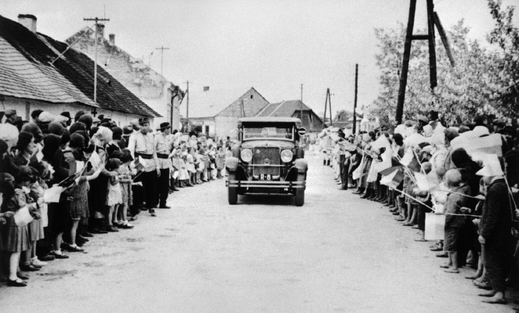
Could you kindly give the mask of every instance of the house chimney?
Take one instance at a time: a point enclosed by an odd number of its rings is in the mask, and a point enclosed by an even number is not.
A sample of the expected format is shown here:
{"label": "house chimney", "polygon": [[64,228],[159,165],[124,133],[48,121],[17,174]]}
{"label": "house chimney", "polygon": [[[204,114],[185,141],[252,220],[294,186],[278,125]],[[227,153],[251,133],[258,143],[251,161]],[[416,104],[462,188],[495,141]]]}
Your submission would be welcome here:
{"label": "house chimney", "polygon": [[104,37],[104,31],[105,25],[101,24],[96,24],[97,32],[97,38],[98,42],[102,42],[102,41]]}
{"label": "house chimney", "polygon": [[112,46],[116,45],[115,44],[115,34],[109,34],[109,41]]}
{"label": "house chimney", "polygon": [[24,26],[31,31],[31,32],[36,33],[37,29],[36,27],[37,19],[34,15],[28,14],[19,14],[18,17],[18,22],[22,25]]}

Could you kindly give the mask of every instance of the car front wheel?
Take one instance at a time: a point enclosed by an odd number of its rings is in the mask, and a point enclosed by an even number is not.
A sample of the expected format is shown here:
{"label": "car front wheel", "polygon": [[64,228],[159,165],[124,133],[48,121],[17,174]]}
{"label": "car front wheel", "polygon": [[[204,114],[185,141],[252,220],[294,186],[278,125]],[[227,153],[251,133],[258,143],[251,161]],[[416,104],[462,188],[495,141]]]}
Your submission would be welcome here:
{"label": "car front wheel", "polygon": [[[295,189],[295,205],[298,206],[302,206],[304,205],[305,197],[305,188],[299,188]],[[305,176],[307,175],[302,174],[298,174],[298,181],[305,181]]]}
{"label": "car front wheel", "polygon": [[[237,204],[238,200],[238,188],[236,187],[228,187],[228,203],[232,205]],[[236,180],[236,173],[229,173],[228,178],[229,183],[231,181]]]}

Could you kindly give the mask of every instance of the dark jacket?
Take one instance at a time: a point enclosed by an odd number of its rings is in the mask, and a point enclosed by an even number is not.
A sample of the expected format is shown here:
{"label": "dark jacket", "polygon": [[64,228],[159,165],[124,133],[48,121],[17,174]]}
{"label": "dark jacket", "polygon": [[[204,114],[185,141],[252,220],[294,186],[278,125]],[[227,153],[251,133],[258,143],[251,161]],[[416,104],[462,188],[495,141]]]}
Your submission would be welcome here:
{"label": "dark jacket", "polygon": [[498,243],[503,241],[510,235],[512,218],[512,212],[510,198],[507,186],[503,178],[496,179],[488,187],[482,215],[480,223],[480,235],[488,242]]}
{"label": "dark jacket", "polygon": [[[469,186],[466,185],[453,188],[451,193],[448,194],[446,203],[445,204],[445,213],[461,214],[461,207],[466,206],[469,198],[463,195],[469,195],[471,192]],[[452,215],[446,214],[445,227],[463,227],[465,224],[465,217],[457,215]]]}

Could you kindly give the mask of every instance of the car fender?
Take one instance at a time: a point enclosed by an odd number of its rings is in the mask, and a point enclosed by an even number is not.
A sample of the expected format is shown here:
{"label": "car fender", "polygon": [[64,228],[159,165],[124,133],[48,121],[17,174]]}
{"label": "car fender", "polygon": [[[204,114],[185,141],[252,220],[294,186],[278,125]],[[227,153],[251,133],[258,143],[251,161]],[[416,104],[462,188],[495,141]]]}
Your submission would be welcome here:
{"label": "car fender", "polygon": [[227,157],[225,160],[225,166],[229,172],[234,172],[237,170],[239,163],[239,159],[235,157]]}
{"label": "car fender", "polygon": [[296,168],[298,173],[301,174],[306,173],[308,168],[308,164],[307,160],[303,159],[296,159],[294,163],[294,168]]}

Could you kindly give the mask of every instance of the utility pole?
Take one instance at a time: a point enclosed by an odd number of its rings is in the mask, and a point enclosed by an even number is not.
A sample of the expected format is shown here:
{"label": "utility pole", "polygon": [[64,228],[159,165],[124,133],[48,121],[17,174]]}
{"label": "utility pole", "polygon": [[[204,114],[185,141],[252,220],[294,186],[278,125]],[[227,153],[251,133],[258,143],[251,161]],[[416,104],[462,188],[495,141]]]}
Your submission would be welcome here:
{"label": "utility pole", "polygon": [[[95,21],[95,53],[94,64],[95,62],[94,69],[94,102],[97,106],[97,44],[98,40],[97,36],[98,22],[100,22],[111,21],[109,20],[110,19],[94,17],[96,18],[84,18],[84,21]],[[95,107],[91,113],[95,116],[97,112]]]}
{"label": "utility pole", "polygon": [[328,87],[327,89],[325,101],[325,108],[324,112],[323,123],[326,123],[326,119],[328,107],[329,107],[330,115],[330,126],[334,125],[333,124],[332,118],[331,101],[331,97],[330,90]]}
{"label": "utility pole", "polygon": [[190,131],[189,114],[189,81],[185,82],[187,83],[186,96],[187,94],[186,112],[187,128],[188,133]]}
{"label": "utility pole", "polygon": [[404,48],[403,63],[400,78],[400,83],[397,106],[396,117],[397,124],[401,124],[403,116],[403,107],[405,100],[405,92],[407,83],[407,79],[409,67],[409,63],[412,40],[428,40],[429,47],[430,86],[432,91],[437,86],[436,63],[435,45],[434,24],[434,7],[433,0],[427,0],[428,31],[428,35],[413,35],[413,31],[416,7],[416,0],[410,0],[410,5],[408,22]]}
{"label": "utility pole", "polygon": [[164,50],[169,50],[169,48],[162,46],[160,48],[156,48],[156,50],[161,50],[161,76],[163,76],[163,54]]}
{"label": "utility pole", "polygon": [[303,84],[301,84],[301,101],[300,112],[301,122],[303,126]]}
{"label": "utility pole", "polygon": [[356,64],[355,69],[355,82],[354,101],[353,119],[353,123],[352,134],[355,135],[356,133],[356,113],[357,103],[358,85],[358,64]]}

